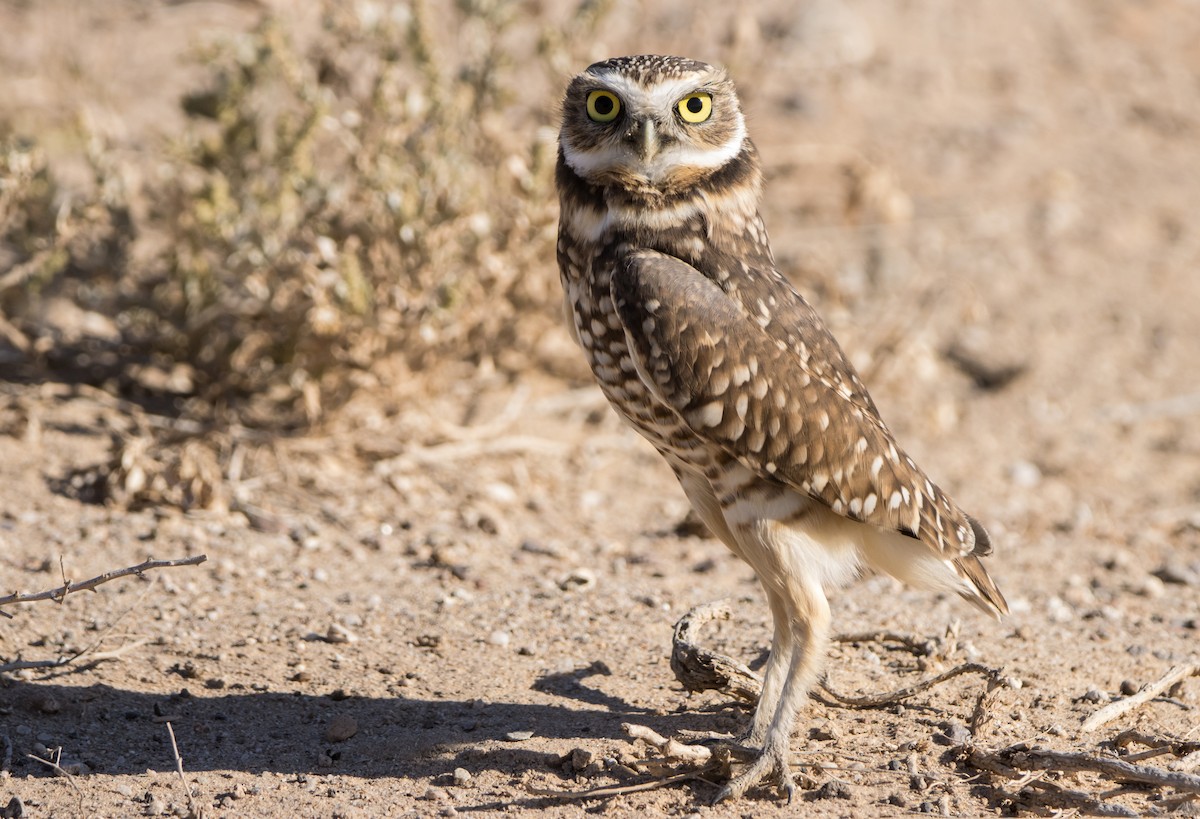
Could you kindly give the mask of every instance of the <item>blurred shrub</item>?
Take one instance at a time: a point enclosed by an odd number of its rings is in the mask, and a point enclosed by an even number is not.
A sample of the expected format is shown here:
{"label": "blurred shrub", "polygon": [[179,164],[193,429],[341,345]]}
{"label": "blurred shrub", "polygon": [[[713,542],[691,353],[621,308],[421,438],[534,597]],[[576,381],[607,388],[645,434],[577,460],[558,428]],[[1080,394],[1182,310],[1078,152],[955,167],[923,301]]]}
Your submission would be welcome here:
{"label": "blurred shrub", "polygon": [[96,172],[96,187],[91,197],[64,198],[56,185],[46,157],[36,144],[0,131],[0,341],[7,342],[8,352],[0,344],[0,364],[10,373],[20,365],[39,361],[53,370],[87,366],[108,356],[115,364],[119,335],[115,324],[97,309],[112,315],[117,311],[117,284],[128,263],[128,248],[135,237],[129,211],[116,177],[108,173],[95,145],[89,145],[88,158]]}
{"label": "blurred shrub", "polygon": [[[453,5],[321,1],[315,26],[268,16],[256,29],[205,54],[212,82],[182,102],[194,125],[169,154],[142,168],[147,214],[140,220],[136,261],[125,251],[133,233],[117,173],[93,150],[98,195],[78,207],[57,205],[52,181],[37,153],[7,144],[0,202],[0,251],[16,261],[0,281],[21,279],[22,287],[0,288],[7,329],[19,348],[44,347],[43,363],[84,362],[93,381],[115,380],[118,388],[165,396],[195,420],[276,428],[303,426],[346,398],[372,363],[394,352],[415,369],[451,358],[479,361],[530,347],[559,314],[553,247],[556,207],[550,184],[555,146],[550,130],[563,55],[562,32],[529,38],[528,22],[516,27],[521,4],[502,0],[461,0]],[[52,291],[99,326],[84,356],[48,330],[45,295]],[[603,5],[586,2],[572,25],[591,26]]]}
{"label": "blurred shrub", "polygon": [[357,372],[388,351],[400,351],[417,368],[448,355],[479,359],[498,346],[510,345],[518,312],[550,302],[554,208],[546,194],[553,149],[529,125],[531,110],[510,105],[517,77],[501,44],[517,8],[512,2],[459,2],[439,39],[421,5],[346,4],[325,0],[318,30],[302,50],[279,20],[269,19],[253,32],[210,56],[216,77],[210,88],[185,100],[186,110],[212,121],[212,129],[198,129],[154,196],[155,221],[171,232],[159,275],[151,284],[137,328],[139,339],[194,367],[197,395],[218,407],[257,396],[250,423],[292,423],[316,418],[324,405],[344,399]]}

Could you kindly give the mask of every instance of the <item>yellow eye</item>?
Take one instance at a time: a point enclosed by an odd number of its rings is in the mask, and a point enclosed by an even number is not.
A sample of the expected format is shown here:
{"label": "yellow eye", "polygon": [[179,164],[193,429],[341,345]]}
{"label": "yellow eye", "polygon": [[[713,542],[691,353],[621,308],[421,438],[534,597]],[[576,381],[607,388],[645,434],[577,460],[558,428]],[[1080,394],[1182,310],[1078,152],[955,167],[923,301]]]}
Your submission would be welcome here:
{"label": "yellow eye", "polygon": [[703,92],[696,92],[685,97],[679,102],[677,107],[680,115],[685,122],[692,123],[704,122],[710,117],[712,109],[712,99],[710,94]]}
{"label": "yellow eye", "polygon": [[588,94],[586,107],[589,118],[596,122],[605,123],[613,121],[620,113],[621,104],[617,96],[610,92],[602,90],[594,90]]}

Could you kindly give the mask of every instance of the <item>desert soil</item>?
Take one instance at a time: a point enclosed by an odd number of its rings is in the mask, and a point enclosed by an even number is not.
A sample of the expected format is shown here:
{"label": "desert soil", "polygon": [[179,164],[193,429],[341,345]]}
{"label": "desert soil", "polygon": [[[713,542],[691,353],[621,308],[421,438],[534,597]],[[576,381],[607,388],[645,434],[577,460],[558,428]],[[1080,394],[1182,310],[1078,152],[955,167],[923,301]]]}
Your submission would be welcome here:
{"label": "desert soil", "polygon": [[[31,817],[187,813],[166,724],[173,728],[186,778],[206,816],[642,815],[983,816],[1098,809],[1085,801],[1056,802],[1030,783],[984,776],[956,753],[986,681],[964,674],[895,706],[858,710],[815,701],[806,707],[793,743],[803,788],[791,807],[763,788],[734,805],[707,806],[717,788],[705,780],[581,801],[539,795],[652,780],[627,768],[647,754],[625,740],[621,723],[644,723],[663,733],[737,730],[747,711],[719,693],[685,694],[668,667],[672,623],[696,604],[727,597],[735,616],[703,632],[709,647],[758,666],[770,639],[769,618],[752,572],[715,541],[686,525],[687,504],[667,468],[606,406],[561,332],[515,377],[448,362],[435,373],[381,379],[311,435],[275,442],[278,471],[240,489],[241,511],[126,510],[81,502],[69,489],[72,472],[103,461],[132,424],[132,408],[103,391],[60,382],[0,383],[0,590],[36,591],[154,558],[207,554],[206,564],[116,581],[62,600],[14,607],[0,623],[0,664],[85,654],[67,667],[0,674],[0,807],[17,796]],[[971,740],[986,750],[1022,743],[1109,757],[1121,730],[1200,742],[1200,678],[1085,734],[1080,723],[1107,702],[1200,657],[1200,8],[1187,0],[958,3],[941,0],[784,3],[766,0],[736,4],[617,3],[616,20],[594,56],[651,50],[726,61],[736,73],[768,172],[767,217],[779,260],[828,319],[901,441],[934,478],[989,527],[998,549],[988,564],[1013,613],[994,623],[963,604],[868,575],[833,595],[836,634],[895,631],[929,643],[923,656],[879,639],[835,643],[827,683],[841,694],[885,693],[971,660],[1020,683],[995,691]],[[173,101],[198,75],[186,62],[190,42],[252,25],[257,5],[118,3],[88,6],[0,4],[0,96],[10,121],[55,124],[82,106],[131,152],[178,126]],[[1104,804],[1144,814],[1194,814],[1200,807],[1167,787],[1136,786],[1105,795]],[[1095,775],[1048,775],[1061,788],[1097,795],[1119,786]],[[69,780],[29,757],[58,753]],[[557,276],[550,256],[535,276]],[[1165,770],[1174,754],[1145,758]]]}

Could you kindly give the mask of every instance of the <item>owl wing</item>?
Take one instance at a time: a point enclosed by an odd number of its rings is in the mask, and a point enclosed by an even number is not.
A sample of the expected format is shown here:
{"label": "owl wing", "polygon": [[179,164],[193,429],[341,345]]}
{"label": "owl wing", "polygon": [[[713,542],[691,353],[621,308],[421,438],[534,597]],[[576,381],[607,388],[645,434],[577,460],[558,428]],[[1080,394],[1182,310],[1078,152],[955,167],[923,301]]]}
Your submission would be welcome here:
{"label": "owl wing", "polygon": [[684,261],[655,251],[637,250],[622,257],[610,285],[639,377],[656,396],[675,409],[697,434],[719,446],[762,477],[779,481],[824,503],[835,513],[918,539],[943,558],[975,564],[974,556],[989,554],[990,544],[984,528],[958,508],[897,445],[839,346],[811,307],[776,272],[751,271],[732,295]]}

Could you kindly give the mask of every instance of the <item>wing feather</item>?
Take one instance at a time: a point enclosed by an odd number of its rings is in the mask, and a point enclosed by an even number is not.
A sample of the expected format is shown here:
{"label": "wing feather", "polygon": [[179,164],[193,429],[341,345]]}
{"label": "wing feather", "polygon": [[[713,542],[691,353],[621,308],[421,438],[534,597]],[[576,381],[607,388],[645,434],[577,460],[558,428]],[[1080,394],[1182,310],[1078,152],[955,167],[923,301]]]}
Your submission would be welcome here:
{"label": "wing feather", "polygon": [[718,445],[762,477],[777,480],[815,498],[840,515],[917,538],[938,554],[954,561],[991,551],[985,530],[952,502],[896,444],[869,395],[830,333],[806,301],[775,271],[747,271],[732,294],[684,261],[655,251],[633,250],[620,259],[610,286],[640,377],[702,437]]}

